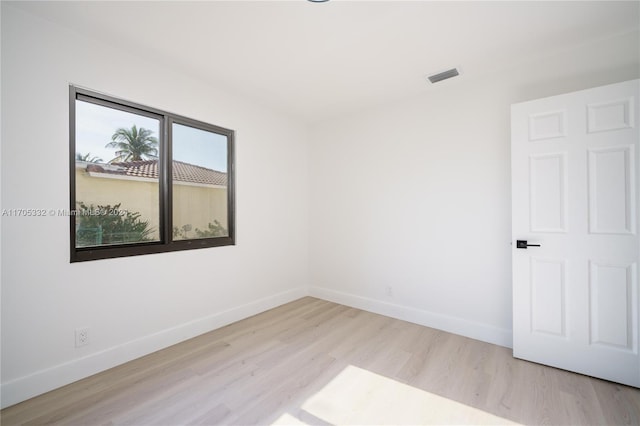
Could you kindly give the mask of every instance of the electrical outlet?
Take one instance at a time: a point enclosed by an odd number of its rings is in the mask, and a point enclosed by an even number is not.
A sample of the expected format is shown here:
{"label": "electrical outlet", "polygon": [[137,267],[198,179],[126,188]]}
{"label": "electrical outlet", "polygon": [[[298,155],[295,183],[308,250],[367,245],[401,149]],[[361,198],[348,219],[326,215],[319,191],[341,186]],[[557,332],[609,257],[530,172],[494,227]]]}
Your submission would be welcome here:
{"label": "electrical outlet", "polygon": [[393,297],[393,290],[391,286],[387,286],[385,287],[386,293],[386,295],[389,297]]}
{"label": "electrical outlet", "polygon": [[90,328],[87,327],[83,328],[79,328],[75,330],[75,345],[76,347],[80,347],[85,346],[89,344],[89,329]]}

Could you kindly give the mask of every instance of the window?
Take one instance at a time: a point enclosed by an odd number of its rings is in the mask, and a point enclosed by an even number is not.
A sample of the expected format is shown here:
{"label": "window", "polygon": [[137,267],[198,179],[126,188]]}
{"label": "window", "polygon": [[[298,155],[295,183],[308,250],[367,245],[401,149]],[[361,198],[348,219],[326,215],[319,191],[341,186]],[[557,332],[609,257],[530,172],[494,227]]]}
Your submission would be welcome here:
{"label": "window", "polygon": [[234,131],[71,86],[70,87],[70,228],[71,262],[218,246],[234,245],[234,192],[233,171]]}

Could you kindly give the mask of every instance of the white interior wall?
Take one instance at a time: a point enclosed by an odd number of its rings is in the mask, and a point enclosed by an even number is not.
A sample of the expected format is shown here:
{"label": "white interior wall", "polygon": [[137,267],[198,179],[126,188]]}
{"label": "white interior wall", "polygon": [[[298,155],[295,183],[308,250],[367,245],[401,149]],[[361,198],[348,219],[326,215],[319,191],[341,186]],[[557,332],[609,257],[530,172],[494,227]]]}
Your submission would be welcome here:
{"label": "white interior wall", "polygon": [[441,83],[417,98],[376,108],[336,120],[319,123],[311,131],[310,164],[310,259],[311,295],[506,346],[511,342],[510,104],[528,100],[631,79],[639,77],[639,34],[632,32],[544,55],[490,75],[473,78],[464,76]]}
{"label": "white interior wall", "polygon": [[[68,131],[68,87],[70,83],[236,130],[237,245],[234,246],[69,264],[68,217],[2,217],[2,406],[6,406],[112,366],[305,295],[308,282],[307,128],[286,116],[175,71],[146,61],[143,56],[116,50],[3,4],[2,12],[2,208],[67,209],[69,204]],[[90,346],[74,348],[74,330],[79,327],[90,327]]]}

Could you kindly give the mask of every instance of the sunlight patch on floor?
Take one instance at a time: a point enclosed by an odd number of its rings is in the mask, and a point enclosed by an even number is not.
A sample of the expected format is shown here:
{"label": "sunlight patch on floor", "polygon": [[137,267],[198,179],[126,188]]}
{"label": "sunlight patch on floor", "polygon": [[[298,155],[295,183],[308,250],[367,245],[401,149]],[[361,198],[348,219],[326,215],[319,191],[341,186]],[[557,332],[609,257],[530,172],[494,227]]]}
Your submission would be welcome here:
{"label": "sunlight patch on floor", "polygon": [[284,413],[277,419],[271,424],[274,425],[300,425],[309,426],[309,423],[306,423],[288,413]]}
{"label": "sunlight patch on floor", "polygon": [[[351,365],[343,370],[325,386],[301,405],[301,418],[305,412],[322,421],[336,425],[371,424],[419,425],[430,424],[518,424],[508,420],[458,402],[422,390]],[[284,414],[273,423],[277,424],[307,424],[290,414]]]}

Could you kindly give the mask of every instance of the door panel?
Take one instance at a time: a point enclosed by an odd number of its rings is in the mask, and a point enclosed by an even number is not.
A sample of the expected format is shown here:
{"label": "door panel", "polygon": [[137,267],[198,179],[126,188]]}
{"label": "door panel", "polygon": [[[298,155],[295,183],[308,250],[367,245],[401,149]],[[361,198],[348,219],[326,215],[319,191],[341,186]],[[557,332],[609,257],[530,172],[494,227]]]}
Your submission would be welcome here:
{"label": "door panel", "polygon": [[588,132],[591,133],[629,128],[633,128],[633,97],[626,99],[587,105],[588,115]]}
{"label": "door panel", "polygon": [[[640,241],[637,231],[639,187],[637,169],[639,151],[638,112],[639,81],[626,82],[518,104],[512,106],[512,192],[513,274],[513,322],[514,356],[634,386],[640,387],[640,358],[637,350],[640,337],[638,310],[639,303],[637,265],[640,260]],[[515,239],[541,245],[524,249],[516,248]]]}
{"label": "door panel", "polygon": [[532,331],[536,333],[543,333],[565,337],[566,335],[566,299],[565,295],[566,289],[566,271],[565,262],[555,260],[539,259],[531,257],[531,311]]}
{"label": "door panel", "polygon": [[611,234],[633,234],[635,229],[635,209],[634,184],[636,180],[635,174],[634,153],[633,144],[619,147],[588,149],[589,189],[589,205],[590,233]]}
{"label": "door panel", "polygon": [[602,265],[592,262],[590,270],[590,318],[591,344],[613,347],[632,352],[637,343],[633,332],[638,326],[633,304],[634,294],[637,298],[637,287],[635,274],[636,264],[626,265]]}
{"label": "door panel", "polygon": [[564,110],[561,111],[545,112],[529,115],[529,140],[534,141],[557,138],[565,136],[566,118],[566,114]]}
{"label": "door panel", "polygon": [[530,175],[529,179],[530,185],[530,232],[566,232],[566,153],[555,153],[553,154],[531,155],[529,165]]}

